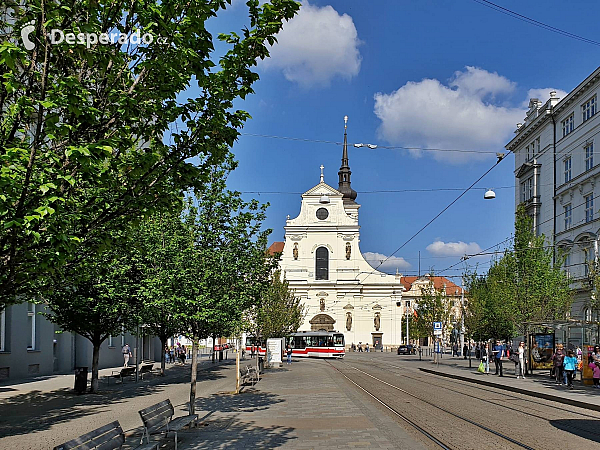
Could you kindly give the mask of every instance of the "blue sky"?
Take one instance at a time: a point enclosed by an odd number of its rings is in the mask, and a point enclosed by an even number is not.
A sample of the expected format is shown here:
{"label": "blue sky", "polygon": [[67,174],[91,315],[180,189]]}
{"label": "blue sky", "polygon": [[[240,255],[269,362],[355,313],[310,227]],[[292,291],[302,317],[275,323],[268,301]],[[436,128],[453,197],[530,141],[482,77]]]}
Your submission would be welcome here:
{"label": "blue sky", "polygon": [[[229,179],[230,187],[270,204],[266,226],[273,229],[271,241],[283,240],[285,217],[299,214],[301,194],[319,182],[319,165],[325,165],[325,181],[336,188],[342,150],[338,144],[343,138],[343,116],[349,115],[348,136],[350,143],[374,143],[378,149],[350,148],[351,185],[359,194],[362,253],[388,256],[459,195],[460,191],[401,192],[385,193],[380,191],[466,188],[493,165],[524,115],[530,96],[545,100],[553,88],[560,97],[574,88],[599,65],[600,47],[553,33],[488,8],[473,0],[389,0],[385,1],[339,0],[304,2],[299,15],[284,27],[270,60],[259,65],[260,81],[255,84],[256,94],[236,105],[253,116],[233,150],[241,165]],[[513,229],[514,197],[514,158],[510,155],[444,214],[386,262],[385,270],[416,275],[420,250],[422,273],[431,268],[445,276],[462,274],[462,263],[447,272],[440,271],[460,260],[461,255],[489,247],[509,237]],[[595,39],[599,6],[596,1],[496,0],[499,5],[571,33]],[[234,0],[232,10],[222,13],[211,25],[220,31],[239,28],[247,9],[242,0]],[[472,150],[480,153],[406,150],[385,146]],[[496,188],[497,198],[492,201],[482,200],[486,187]],[[255,134],[303,139],[295,140],[251,136]],[[485,269],[489,258],[479,258],[480,268]]]}

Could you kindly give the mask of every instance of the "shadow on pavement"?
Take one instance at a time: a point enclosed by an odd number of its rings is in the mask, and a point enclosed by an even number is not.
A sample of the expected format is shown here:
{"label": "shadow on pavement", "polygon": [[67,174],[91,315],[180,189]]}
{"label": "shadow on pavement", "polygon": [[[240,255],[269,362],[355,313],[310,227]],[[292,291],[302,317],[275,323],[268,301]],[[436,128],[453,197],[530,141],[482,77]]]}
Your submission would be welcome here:
{"label": "shadow on pavement", "polygon": [[[166,384],[182,384],[182,389],[189,389],[190,369],[180,371],[164,377],[156,376],[136,383],[132,381],[108,385],[101,379],[98,394],[76,395],[72,389],[60,389],[48,392],[32,391],[10,397],[6,399],[0,400],[0,408],[3,412],[0,416],[0,438],[49,429],[53,425],[66,422],[103,411],[111,404],[127,402],[130,398],[153,395],[160,392]],[[198,371],[198,383],[224,378],[220,372],[223,367],[217,366],[211,366]]]}
{"label": "shadow on pavement", "polygon": [[600,420],[580,419],[560,419],[558,420],[549,420],[550,424],[563,431],[571,433],[583,438],[596,442],[596,443],[600,442]]}

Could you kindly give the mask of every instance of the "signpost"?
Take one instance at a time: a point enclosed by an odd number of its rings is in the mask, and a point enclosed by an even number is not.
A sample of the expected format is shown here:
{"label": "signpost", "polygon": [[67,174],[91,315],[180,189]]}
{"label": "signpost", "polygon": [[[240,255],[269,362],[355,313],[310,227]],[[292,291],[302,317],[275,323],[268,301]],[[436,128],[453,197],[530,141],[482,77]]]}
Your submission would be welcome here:
{"label": "signpost", "polygon": [[435,361],[439,364],[439,358],[441,353],[442,353],[440,344],[440,340],[439,336],[442,336],[442,322],[433,322],[433,333],[437,338],[435,344],[434,350],[435,354]]}

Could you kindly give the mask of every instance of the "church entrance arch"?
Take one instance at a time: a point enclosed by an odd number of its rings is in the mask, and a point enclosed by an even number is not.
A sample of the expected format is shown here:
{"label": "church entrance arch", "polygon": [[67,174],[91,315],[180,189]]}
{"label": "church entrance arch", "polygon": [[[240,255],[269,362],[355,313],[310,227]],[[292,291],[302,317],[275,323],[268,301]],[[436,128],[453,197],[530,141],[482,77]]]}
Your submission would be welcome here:
{"label": "church entrance arch", "polygon": [[311,325],[311,331],[319,331],[323,330],[328,331],[334,331],[334,327],[335,321],[333,318],[326,314],[318,314],[312,318],[309,322]]}

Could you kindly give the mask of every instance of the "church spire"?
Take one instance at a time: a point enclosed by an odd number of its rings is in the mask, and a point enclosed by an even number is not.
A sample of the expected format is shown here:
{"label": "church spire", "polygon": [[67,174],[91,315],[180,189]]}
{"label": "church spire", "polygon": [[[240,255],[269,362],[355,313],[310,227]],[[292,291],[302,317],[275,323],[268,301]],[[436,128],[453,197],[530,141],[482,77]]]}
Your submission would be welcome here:
{"label": "church spire", "polygon": [[347,126],[348,116],[344,116],[344,138],[342,159],[342,163],[338,173],[339,177],[339,186],[338,190],[343,194],[343,202],[354,202],[358,194],[351,187],[351,183],[350,179],[351,175],[351,171],[349,166],[347,138]]}

